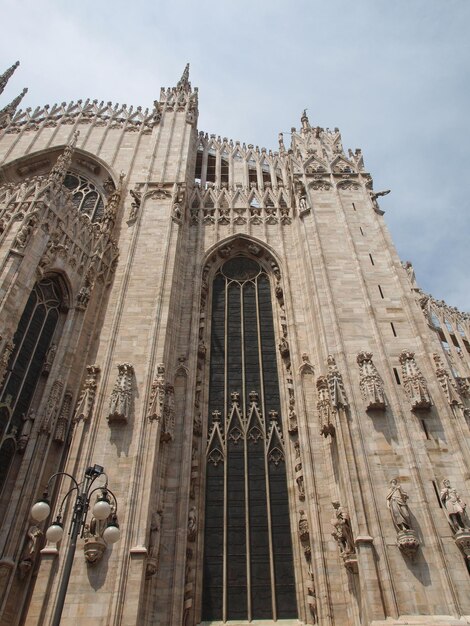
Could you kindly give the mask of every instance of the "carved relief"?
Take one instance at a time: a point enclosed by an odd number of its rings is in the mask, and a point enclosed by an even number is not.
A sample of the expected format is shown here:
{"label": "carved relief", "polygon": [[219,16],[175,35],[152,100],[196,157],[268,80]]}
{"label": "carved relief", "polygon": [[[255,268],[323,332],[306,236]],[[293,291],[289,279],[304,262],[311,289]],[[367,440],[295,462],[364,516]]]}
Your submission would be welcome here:
{"label": "carved relief", "polygon": [[316,383],[318,396],[317,407],[319,419],[321,427],[320,431],[323,436],[327,437],[328,435],[333,436],[335,435],[335,427],[333,423],[333,408],[331,403],[328,380],[327,376],[319,376]]}
{"label": "carved relief", "polygon": [[82,420],[87,421],[91,419],[97,387],[97,382],[100,372],[100,367],[96,365],[90,365],[86,367],[87,373],[87,377],[84,382],[74,413],[73,420],[75,422]]}
{"label": "carved relief", "polygon": [[73,396],[71,391],[67,390],[64,395],[61,410],[57,422],[54,435],[54,441],[60,443],[64,443],[66,439],[69,422]]}
{"label": "carved relief", "polygon": [[384,410],[386,405],[383,382],[372,360],[372,352],[362,351],[357,356],[357,361],[360,371],[360,385],[361,393],[366,404],[366,410]]}
{"label": "carved relief", "polygon": [[28,243],[35,229],[39,222],[37,211],[34,211],[27,216],[19,230],[15,239],[13,243],[13,248],[18,249],[24,249]]}
{"label": "carved relief", "polygon": [[412,410],[430,409],[431,401],[426,382],[416,363],[413,352],[404,350],[400,355],[399,360],[401,364],[404,390],[411,404]]}
{"label": "carved relief", "polygon": [[126,422],[131,418],[133,399],[133,384],[134,370],[133,365],[128,363],[118,364],[118,376],[110,398],[110,402],[109,413],[107,418],[110,423],[115,422]]}
{"label": "carved relief", "polygon": [[3,350],[2,354],[0,358],[0,386],[3,384],[7,370],[10,358],[13,352],[15,347],[13,342],[7,342]]}
{"label": "carved relief", "polygon": [[360,184],[354,181],[346,179],[347,180],[342,180],[337,183],[337,188],[341,190],[359,190],[360,188]]}
{"label": "carved relief", "polygon": [[152,384],[147,413],[147,418],[151,421],[159,421],[162,419],[165,400],[165,367],[163,363],[160,363],[157,367],[157,373]]}
{"label": "carved relief", "polygon": [[161,439],[164,443],[172,440],[174,436],[175,419],[174,408],[174,387],[167,383],[165,386],[165,402],[163,410],[163,417],[161,433]]}
{"label": "carved relief", "polygon": [[448,370],[444,366],[441,357],[436,353],[433,354],[433,359],[435,363],[436,375],[446,396],[448,402],[451,406],[453,405],[462,406],[462,401],[460,397],[458,388]]}
{"label": "carved relief", "polygon": [[346,408],[348,404],[347,398],[342,377],[337,367],[334,357],[330,354],[327,359],[328,369],[327,377],[331,403],[335,409]]}
{"label": "carved relief", "polygon": [[40,431],[43,432],[50,433],[59,409],[59,404],[63,387],[63,382],[58,378],[52,385],[41,422]]}

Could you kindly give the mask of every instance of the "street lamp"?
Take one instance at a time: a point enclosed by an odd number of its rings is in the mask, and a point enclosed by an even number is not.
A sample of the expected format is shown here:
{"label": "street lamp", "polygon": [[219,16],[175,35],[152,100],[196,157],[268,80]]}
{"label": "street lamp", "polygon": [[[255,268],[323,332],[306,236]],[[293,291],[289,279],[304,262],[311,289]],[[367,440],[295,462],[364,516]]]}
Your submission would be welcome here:
{"label": "street lamp", "polygon": [[[45,492],[40,500],[34,504],[31,510],[31,517],[38,522],[44,521],[50,514],[51,510],[48,495],[51,482],[58,476],[68,476],[74,484],[65,495],[58,510],[55,520],[46,532],[46,539],[53,543],[59,542],[62,538],[64,530],[62,520],[62,510],[65,502],[72,493],[76,491],[76,497],[73,509],[73,515],[70,530],[70,540],[62,578],[60,582],[59,591],[53,617],[52,626],[59,626],[71,572],[78,535],[82,536],[92,495],[96,492],[100,492],[93,507],[92,512],[94,518],[102,521],[109,519],[102,536],[106,544],[112,544],[118,541],[120,535],[117,517],[117,502],[115,496],[107,487],[107,477],[102,466],[96,465],[87,468],[83,481],[79,484],[75,478],[66,472],[59,472],[51,476],[48,481]],[[106,476],[106,481],[104,486],[92,488],[94,481],[101,475]],[[114,507],[111,505],[110,496],[113,500]]]}

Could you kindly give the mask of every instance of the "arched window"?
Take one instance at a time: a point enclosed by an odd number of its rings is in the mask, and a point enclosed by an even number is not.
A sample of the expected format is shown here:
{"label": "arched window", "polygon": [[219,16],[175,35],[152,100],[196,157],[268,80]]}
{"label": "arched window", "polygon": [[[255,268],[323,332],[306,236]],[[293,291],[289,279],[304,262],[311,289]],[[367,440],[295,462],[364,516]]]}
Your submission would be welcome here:
{"label": "arched window", "polygon": [[10,434],[13,430],[20,431],[22,423],[22,418],[28,411],[45,359],[53,335],[58,321],[61,307],[63,303],[63,293],[58,278],[46,278],[35,284],[22,315],[13,339],[14,349],[8,367],[8,371],[1,394],[1,400],[11,406],[12,416],[10,422],[6,429],[6,434]]}
{"label": "arched window", "polygon": [[64,180],[64,186],[68,188],[72,194],[72,201],[76,208],[87,215],[92,222],[100,221],[103,215],[104,209],[104,204],[102,196],[95,184],[85,178],[81,175],[68,172]]}
{"label": "arched window", "polygon": [[257,262],[246,257],[238,256],[224,263],[213,280],[210,367],[208,443],[206,450],[206,496],[202,620],[243,620],[297,618],[283,435],[270,283],[267,274]]}

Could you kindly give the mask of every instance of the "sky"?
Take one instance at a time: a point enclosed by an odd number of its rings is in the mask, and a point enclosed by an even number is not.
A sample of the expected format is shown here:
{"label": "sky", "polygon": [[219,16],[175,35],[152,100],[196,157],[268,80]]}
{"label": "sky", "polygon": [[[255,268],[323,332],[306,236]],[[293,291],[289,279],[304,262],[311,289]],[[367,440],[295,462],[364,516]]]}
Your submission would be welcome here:
{"label": "sky", "polygon": [[312,125],[341,129],[344,149],[361,147],[367,169],[373,176],[375,190],[392,189],[379,203],[401,259],[412,261],[421,289],[464,311],[470,311],[470,212],[468,139],[470,127],[470,35],[470,0],[177,0],[144,0],[101,2],[94,0],[0,0],[0,16],[5,27],[0,38],[0,73],[18,59],[21,64],[0,99],[1,108],[26,86],[30,89],[21,106],[34,106],[88,98],[151,107],[162,86],[174,86],[188,61],[191,65],[191,83],[199,88],[199,130],[276,150],[278,133],[300,126],[301,111],[306,108]]}

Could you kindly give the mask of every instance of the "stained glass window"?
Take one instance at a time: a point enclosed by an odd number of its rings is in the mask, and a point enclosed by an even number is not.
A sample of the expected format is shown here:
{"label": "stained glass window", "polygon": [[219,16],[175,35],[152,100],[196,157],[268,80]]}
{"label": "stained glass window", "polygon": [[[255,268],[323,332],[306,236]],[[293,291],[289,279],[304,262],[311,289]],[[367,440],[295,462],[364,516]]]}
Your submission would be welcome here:
{"label": "stained glass window", "polygon": [[5,382],[1,396],[3,401],[9,399],[12,412],[12,417],[8,430],[15,428],[20,431],[22,423],[22,416],[27,413],[59,316],[59,310],[62,303],[62,296],[60,287],[57,280],[53,278],[46,278],[36,284],[29,298],[18,325],[13,341],[15,347],[11,357]]}
{"label": "stained glass window", "polygon": [[245,620],[293,618],[297,616],[282,423],[270,284],[268,276],[256,261],[240,256],[225,262],[213,281],[212,308],[208,442],[206,452],[207,467],[202,618],[206,620]]}

